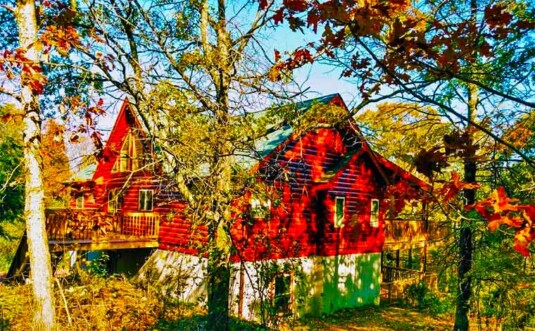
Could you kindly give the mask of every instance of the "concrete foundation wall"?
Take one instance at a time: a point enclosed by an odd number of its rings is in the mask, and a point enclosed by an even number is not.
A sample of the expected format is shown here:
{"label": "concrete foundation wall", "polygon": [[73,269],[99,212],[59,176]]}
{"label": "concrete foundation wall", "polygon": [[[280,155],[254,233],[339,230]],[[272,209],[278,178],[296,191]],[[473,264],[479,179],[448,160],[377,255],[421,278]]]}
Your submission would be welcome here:
{"label": "concrete foundation wall", "polygon": [[[291,277],[291,313],[296,316],[328,314],[340,309],[379,304],[380,292],[380,253],[370,253],[328,257],[311,257],[236,263],[231,265],[230,302],[230,310],[233,315],[247,320],[266,321],[286,314],[277,310],[273,303],[274,291],[274,278],[283,275]],[[157,250],[142,268],[138,277],[140,281],[152,284],[171,297],[187,302],[206,303],[206,260],[198,257],[164,250]]]}
{"label": "concrete foundation wall", "polygon": [[[359,254],[329,257],[316,257],[276,260],[256,262],[246,262],[241,266],[236,264],[233,274],[231,286],[231,309],[234,315],[250,320],[261,320],[281,313],[274,310],[273,303],[274,288],[272,280],[276,275],[285,274],[292,276],[292,311],[296,316],[328,314],[340,309],[370,305],[378,305],[380,296],[380,252],[371,254]],[[243,294],[240,300],[240,287]]]}

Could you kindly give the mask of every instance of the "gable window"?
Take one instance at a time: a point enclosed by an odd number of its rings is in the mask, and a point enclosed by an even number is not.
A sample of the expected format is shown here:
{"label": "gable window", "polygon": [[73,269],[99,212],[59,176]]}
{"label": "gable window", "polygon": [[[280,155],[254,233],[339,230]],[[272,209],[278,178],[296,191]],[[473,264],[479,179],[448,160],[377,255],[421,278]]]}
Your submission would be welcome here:
{"label": "gable window", "polygon": [[373,227],[378,227],[379,223],[379,200],[377,199],[371,199],[370,218],[370,226]]}
{"label": "gable window", "polygon": [[267,218],[270,216],[271,210],[271,200],[265,197],[263,197],[253,196],[250,202],[251,214],[253,218]]}
{"label": "gable window", "polygon": [[283,315],[291,314],[292,310],[292,301],[293,275],[290,273],[282,273],[276,275],[273,279],[271,283],[272,302],[272,306],[276,313]]}
{"label": "gable window", "polygon": [[337,228],[342,227],[344,222],[345,214],[345,197],[336,197],[335,200],[334,222],[334,226]]}
{"label": "gable window", "polygon": [[141,189],[139,192],[139,210],[142,211],[152,211],[153,209],[153,191],[151,190]]}
{"label": "gable window", "polygon": [[121,208],[122,204],[122,195],[119,190],[111,190],[108,194],[108,213],[113,214],[117,213]]}
{"label": "gable window", "polygon": [[76,209],[83,209],[84,207],[84,195],[82,194],[76,197],[75,205]]}
{"label": "gable window", "polygon": [[126,136],[123,142],[118,159],[116,161],[112,170],[114,172],[121,172],[134,171],[138,170],[142,167],[143,147],[139,138],[132,130]]}

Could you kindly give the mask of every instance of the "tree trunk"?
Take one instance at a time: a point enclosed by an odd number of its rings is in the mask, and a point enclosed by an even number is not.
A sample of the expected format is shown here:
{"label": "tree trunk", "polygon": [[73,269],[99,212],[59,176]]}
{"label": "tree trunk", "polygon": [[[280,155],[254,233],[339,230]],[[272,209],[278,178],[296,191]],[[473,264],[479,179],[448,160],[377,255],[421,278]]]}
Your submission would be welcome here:
{"label": "tree trunk", "polygon": [[[469,330],[469,302],[471,294],[471,276],[468,275],[471,269],[472,263],[472,252],[473,248],[472,241],[472,231],[470,227],[469,221],[464,218],[461,221],[461,227],[458,244],[459,250],[458,275],[458,287],[459,291],[456,304],[455,325],[454,329],[460,331]],[[464,180],[468,183],[475,183],[476,167],[476,163],[472,160],[464,160],[464,169],[465,173]],[[475,203],[475,194],[474,190],[464,190],[466,205]]]}
{"label": "tree trunk", "polygon": [[[24,152],[25,174],[25,211],[26,227],[30,260],[31,276],[34,298],[34,329],[39,330],[55,330],[55,310],[53,292],[53,281],[48,242],[45,225],[44,200],[44,188],[42,174],[42,161],[40,153],[41,147],[41,117],[37,93],[31,87],[29,83],[29,79],[21,79],[21,101],[24,111]],[[19,32],[19,40],[21,48],[26,51],[25,55],[35,66],[39,66],[39,55],[36,49],[37,39],[37,22],[34,0],[18,0],[16,10],[16,19]]]}
{"label": "tree trunk", "polygon": [[209,259],[208,264],[208,286],[208,317],[206,329],[210,331],[225,331],[229,330],[229,297],[230,275],[230,269],[227,263],[221,263],[218,257]]}
{"label": "tree trunk", "polygon": [[[465,331],[469,330],[469,311],[470,307],[469,302],[471,294],[471,277],[469,274],[472,264],[472,255],[473,249],[471,224],[469,220],[463,217],[460,225],[461,227],[458,244],[459,250],[458,275],[458,287],[459,291],[456,302],[456,309],[454,330],[459,331]],[[467,183],[476,183],[476,178],[477,166],[475,162],[475,150],[471,149],[473,141],[471,134],[471,126],[468,122],[466,131],[470,138],[468,144],[469,149],[467,150],[463,160],[464,164],[464,181]],[[478,88],[474,85],[469,85],[468,110],[468,117],[470,121],[474,121],[477,108],[478,96]],[[465,206],[475,204],[475,189],[464,189]]]}

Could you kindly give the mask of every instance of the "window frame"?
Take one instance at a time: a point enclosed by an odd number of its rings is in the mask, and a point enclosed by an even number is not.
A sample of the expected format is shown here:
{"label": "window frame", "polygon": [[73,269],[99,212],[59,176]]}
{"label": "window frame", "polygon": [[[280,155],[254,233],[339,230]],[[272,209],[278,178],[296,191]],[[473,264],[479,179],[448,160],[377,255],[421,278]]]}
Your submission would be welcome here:
{"label": "window frame", "polygon": [[250,213],[253,219],[266,219],[270,217],[272,204],[270,199],[266,197],[263,199],[260,198],[256,195],[252,195],[250,201]]}
{"label": "window frame", "polygon": [[[121,190],[117,189],[113,189],[108,192],[108,213],[111,214],[117,214],[122,208],[122,194]],[[113,206],[113,208],[110,207]]]}
{"label": "window frame", "polygon": [[379,225],[380,204],[380,200],[376,198],[372,198],[370,201],[370,226],[376,229]]}
{"label": "window frame", "polygon": [[131,129],[127,134],[122,144],[120,149],[119,154],[112,169],[113,173],[119,172],[119,173],[123,172],[136,171],[142,168],[145,162],[144,161],[143,156],[145,153],[143,144],[139,136]]}
{"label": "window frame", "polygon": [[[341,228],[344,226],[345,218],[345,214],[346,200],[345,196],[335,196],[334,202],[333,223],[335,228]],[[338,214],[339,210],[339,206],[338,202],[340,201],[342,202],[341,217],[340,219]]]}
{"label": "window frame", "polygon": [[[270,285],[270,297],[271,305],[277,315],[281,316],[292,315],[294,308],[294,296],[295,284],[294,273],[290,271],[291,272],[281,272],[276,274],[271,278]],[[282,293],[277,294],[277,279],[282,277],[288,278],[289,282],[287,287],[287,291]],[[279,306],[277,303],[277,299],[283,297],[287,297],[287,301],[284,306]]]}
{"label": "window frame", "polygon": [[[151,189],[141,189],[139,190],[138,203],[138,210],[141,211],[153,211],[154,207],[154,191]],[[146,207],[148,207],[147,203],[147,199],[146,199],[149,195],[150,197],[150,209]],[[150,195],[148,194],[150,191]]]}
{"label": "window frame", "polygon": [[79,194],[81,195],[76,196],[75,203],[75,209],[83,209],[85,205],[85,199],[84,194]]}

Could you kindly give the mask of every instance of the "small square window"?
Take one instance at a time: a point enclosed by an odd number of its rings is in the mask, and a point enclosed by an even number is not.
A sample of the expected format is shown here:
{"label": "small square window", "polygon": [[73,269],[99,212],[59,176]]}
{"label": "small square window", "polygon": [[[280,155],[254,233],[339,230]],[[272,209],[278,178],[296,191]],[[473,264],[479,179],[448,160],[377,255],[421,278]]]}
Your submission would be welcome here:
{"label": "small square window", "polygon": [[76,201],[75,207],[78,209],[83,209],[84,207],[84,195],[77,195],[75,203]]}
{"label": "small square window", "polygon": [[261,199],[261,198],[253,196],[250,201],[250,204],[251,214],[253,218],[267,218],[270,216],[271,212],[271,200],[270,200],[266,198]]}
{"label": "small square window", "polygon": [[139,191],[139,210],[142,211],[152,211],[153,209],[153,191],[151,190],[144,190],[144,189]]}
{"label": "small square window", "polygon": [[373,199],[371,200],[370,215],[370,226],[373,227],[378,227],[379,223],[379,200],[377,199]]}
{"label": "small square window", "polygon": [[336,197],[335,200],[335,205],[334,222],[334,226],[337,228],[342,227],[344,223],[345,215],[345,197]]}
{"label": "small square window", "polygon": [[119,190],[111,190],[108,194],[108,213],[113,214],[117,213],[121,208],[122,206],[123,198],[122,200],[122,195]]}

